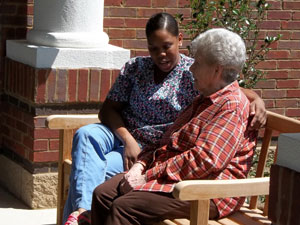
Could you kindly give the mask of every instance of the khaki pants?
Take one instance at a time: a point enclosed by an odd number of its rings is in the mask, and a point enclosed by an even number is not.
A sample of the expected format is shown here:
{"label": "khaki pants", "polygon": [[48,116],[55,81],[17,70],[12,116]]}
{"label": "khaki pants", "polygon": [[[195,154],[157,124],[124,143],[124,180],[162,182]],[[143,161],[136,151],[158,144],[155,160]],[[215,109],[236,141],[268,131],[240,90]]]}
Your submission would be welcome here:
{"label": "khaki pants", "polygon": [[[190,210],[190,202],[177,200],[170,193],[135,191],[131,191],[125,194],[121,194],[119,190],[119,184],[125,174],[119,174],[99,186],[94,190],[92,202],[92,214],[91,212],[92,225],[129,225],[152,224],[166,219],[183,218],[189,218]],[[218,214],[215,204],[211,201],[210,212],[210,218],[215,218]]]}

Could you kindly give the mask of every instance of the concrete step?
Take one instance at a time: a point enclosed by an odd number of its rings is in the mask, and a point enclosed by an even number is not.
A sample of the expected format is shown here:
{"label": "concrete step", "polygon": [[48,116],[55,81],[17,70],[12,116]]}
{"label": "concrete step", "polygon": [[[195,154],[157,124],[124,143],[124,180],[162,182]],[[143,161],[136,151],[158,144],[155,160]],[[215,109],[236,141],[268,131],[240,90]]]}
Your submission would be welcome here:
{"label": "concrete step", "polygon": [[56,225],[56,209],[36,209],[38,210],[29,209],[26,205],[16,198],[6,190],[0,187],[0,224],[3,225]]}

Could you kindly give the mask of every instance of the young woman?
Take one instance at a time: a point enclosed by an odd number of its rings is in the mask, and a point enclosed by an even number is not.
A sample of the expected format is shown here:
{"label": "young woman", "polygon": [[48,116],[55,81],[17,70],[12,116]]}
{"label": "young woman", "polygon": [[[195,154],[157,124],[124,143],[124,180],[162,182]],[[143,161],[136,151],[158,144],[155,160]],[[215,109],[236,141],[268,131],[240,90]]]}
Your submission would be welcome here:
{"label": "young woman", "polygon": [[[189,69],[194,60],[178,52],[182,42],[182,36],[179,32],[176,20],[170,15],[166,13],[159,13],[152,16],[146,24],[146,33],[150,57],[137,57],[128,61],[121,70],[119,76],[110,91],[99,113],[99,117],[102,123],[85,126],[78,130],[74,137],[72,153],[72,169],[70,179],[70,186],[68,198],[64,210],[63,221],[68,225],[77,224],[78,215],[86,210],[90,210],[92,194],[95,187],[116,174],[129,169],[135,163],[137,156],[146,145],[156,145],[166,130],[175,120],[181,111],[191,103],[194,97],[199,94],[197,90],[193,88],[193,77]],[[265,110],[263,101],[253,92],[245,90],[247,96],[252,103],[252,110],[255,116],[252,122],[253,128],[265,123]]]}

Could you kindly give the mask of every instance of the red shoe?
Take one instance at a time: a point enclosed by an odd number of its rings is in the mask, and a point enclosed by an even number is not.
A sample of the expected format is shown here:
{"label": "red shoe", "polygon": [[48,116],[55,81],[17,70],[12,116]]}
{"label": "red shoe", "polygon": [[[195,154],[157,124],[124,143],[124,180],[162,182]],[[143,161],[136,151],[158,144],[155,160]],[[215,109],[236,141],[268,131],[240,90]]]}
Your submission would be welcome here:
{"label": "red shoe", "polygon": [[78,225],[78,219],[79,213],[80,212],[76,211],[72,213],[71,213],[68,218],[65,224],[66,225]]}
{"label": "red shoe", "polygon": [[78,225],[91,225],[91,212],[89,211],[85,211],[79,215],[78,218]]}

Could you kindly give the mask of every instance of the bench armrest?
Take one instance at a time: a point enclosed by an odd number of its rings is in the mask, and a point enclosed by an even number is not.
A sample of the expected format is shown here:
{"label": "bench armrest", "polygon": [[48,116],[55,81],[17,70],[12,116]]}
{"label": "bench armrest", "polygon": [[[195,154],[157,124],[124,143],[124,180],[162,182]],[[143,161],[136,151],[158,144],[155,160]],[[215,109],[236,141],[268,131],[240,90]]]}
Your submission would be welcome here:
{"label": "bench armrest", "polygon": [[178,183],[173,191],[173,196],[178,199],[183,200],[205,200],[217,198],[236,197],[243,196],[247,196],[268,195],[269,191],[269,177],[262,178],[237,179],[231,180],[194,180],[182,181]]}
{"label": "bench armrest", "polygon": [[99,123],[98,115],[96,114],[91,114],[87,115],[52,115],[47,117],[46,122],[46,126],[50,129],[76,129],[88,124],[95,123]]}

